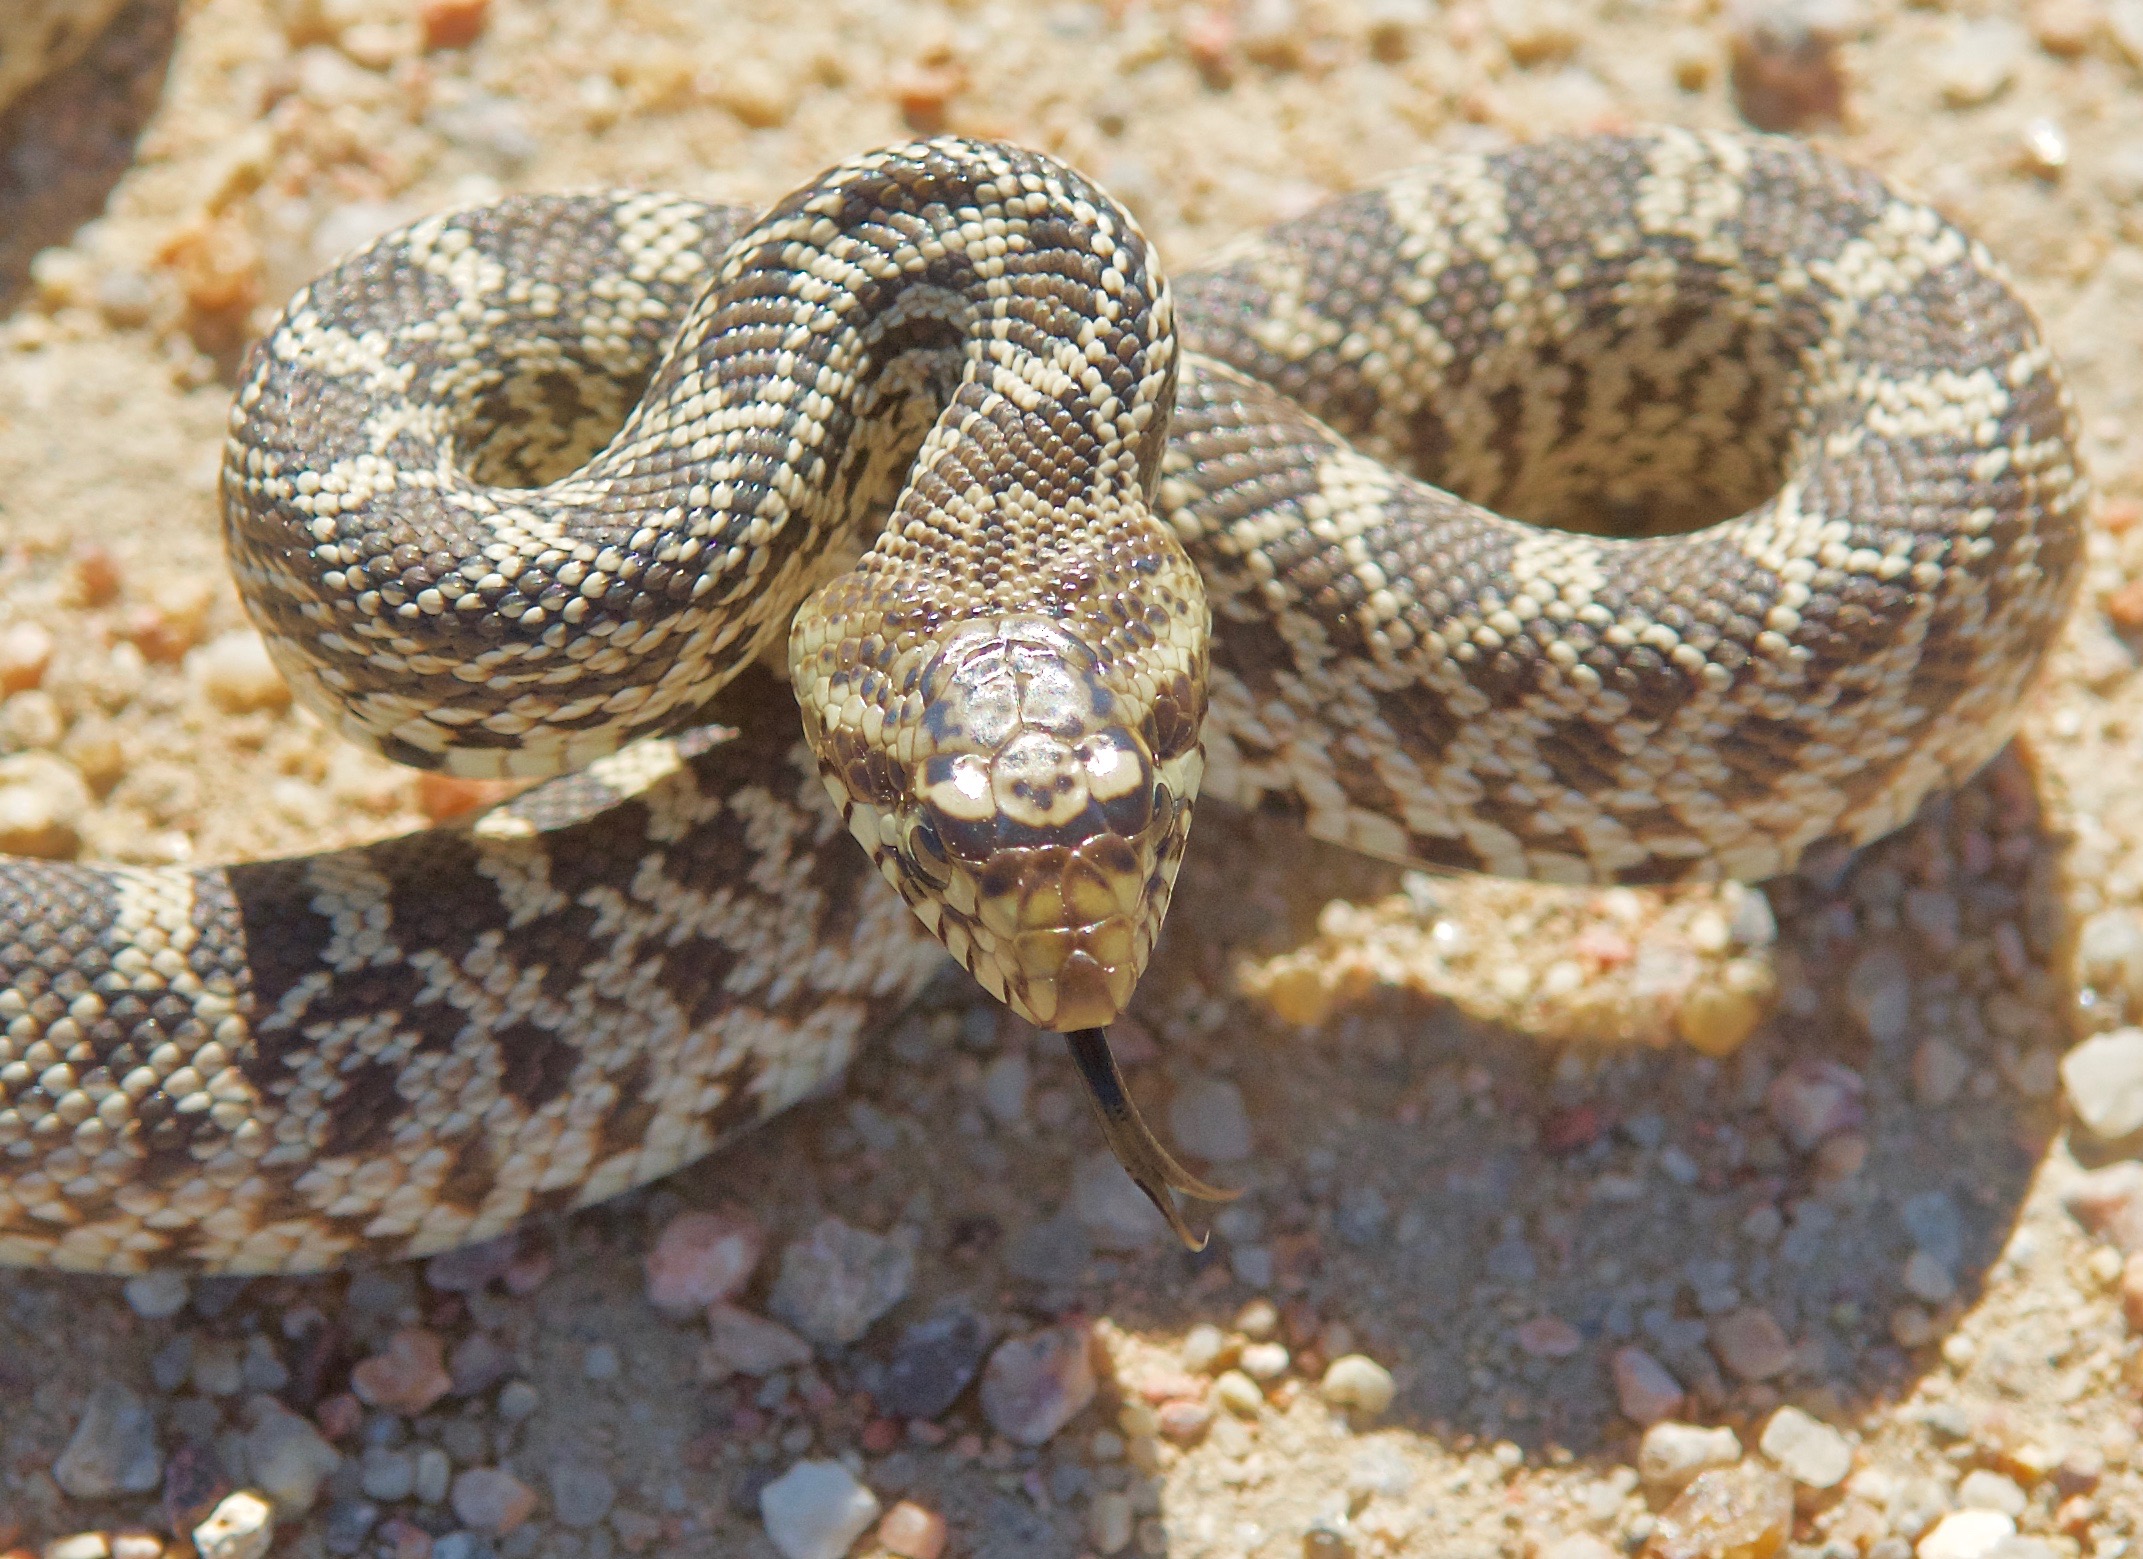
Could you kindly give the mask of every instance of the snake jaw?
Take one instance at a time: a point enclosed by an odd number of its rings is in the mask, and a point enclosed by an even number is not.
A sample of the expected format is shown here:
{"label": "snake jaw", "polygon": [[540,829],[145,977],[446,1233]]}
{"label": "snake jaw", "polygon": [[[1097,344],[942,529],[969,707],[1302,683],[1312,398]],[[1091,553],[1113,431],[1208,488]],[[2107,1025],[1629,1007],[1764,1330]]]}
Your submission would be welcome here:
{"label": "snake jaw", "polygon": [[1228,1203],[1240,1197],[1242,1190],[1215,1187],[1185,1169],[1158,1140],[1136,1109],[1112,1054],[1104,1027],[1094,1027],[1067,1033],[1067,1044],[1082,1076],[1112,1152],[1140,1190],[1150,1199],[1188,1251],[1199,1252],[1208,1244],[1209,1234],[1193,1234],[1172,1193],[1211,1203]]}

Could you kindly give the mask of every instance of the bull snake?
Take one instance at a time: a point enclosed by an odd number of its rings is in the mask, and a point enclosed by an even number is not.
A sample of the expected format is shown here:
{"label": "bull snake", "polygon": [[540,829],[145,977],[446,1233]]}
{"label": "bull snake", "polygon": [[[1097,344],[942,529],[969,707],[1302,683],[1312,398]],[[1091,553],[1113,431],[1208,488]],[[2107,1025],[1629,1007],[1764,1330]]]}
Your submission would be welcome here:
{"label": "bull snake", "polygon": [[1045,155],[949,137],[860,157],[757,215],[655,193],[519,197],[422,221],[376,241],[297,295],[250,361],[229,424],[223,508],[240,589],[285,676],[338,729],[398,759],[477,775],[579,769],[461,826],[309,858],[209,869],[124,869],[0,859],[0,1261],[78,1269],[296,1270],[451,1247],[660,1176],[816,1088],[952,954],[1022,1017],[1069,1033],[1119,1154],[1184,1233],[1169,1187],[1209,1195],[1136,1122],[1104,1039],[1154,944],[1199,793],[1290,810],[1323,839],[1430,867],[1633,884],[1785,872],[1811,845],[1871,840],[1998,749],[2077,586],[2084,496],[2068,395],[2032,323],[1984,250],[1929,209],[1791,141],[1662,130],[1449,156],[1250,239],[1169,288],[1125,211]]}

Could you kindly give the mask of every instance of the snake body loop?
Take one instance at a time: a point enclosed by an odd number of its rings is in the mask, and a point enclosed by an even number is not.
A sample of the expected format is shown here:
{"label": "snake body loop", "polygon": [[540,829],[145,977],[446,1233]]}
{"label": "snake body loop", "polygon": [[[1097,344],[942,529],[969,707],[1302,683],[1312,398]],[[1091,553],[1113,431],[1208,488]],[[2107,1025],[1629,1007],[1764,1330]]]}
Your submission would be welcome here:
{"label": "snake body loop", "polygon": [[[650,194],[516,198],[390,233],[301,293],[258,351],[233,413],[224,494],[234,569],[279,666],[341,729],[397,757],[473,773],[534,773],[595,760],[467,826],[293,862],[153,872],[0,860],[0,1261],[130,1271],[161,1263],[253,1272],[444,1248],[663,1174],[821,1083],[929,975],[941,944],[1025,1017],[1069,1032],[1115,1142],[1153,1193],[1212,1194],[1145,1135],[1095,1032],[1123,1008],[1159,930],[1198,791],[1293,811],[1319,836],[1402,861],[1571,881],[1649,882],[1784,872],[1812,845],[1873,839],[2002,744],[2077,586],[2084,493],[2068,396],[2031,320],[1985,252],[1930,210],[1790,141],[1661,130],[1446,158],[1242,244],[1175,284],[1181,331],[1135,224],[1093,186],[1041,155],[949,138],[859,158],[758,216]],[[786,642],[789,687],[757,669]]]}

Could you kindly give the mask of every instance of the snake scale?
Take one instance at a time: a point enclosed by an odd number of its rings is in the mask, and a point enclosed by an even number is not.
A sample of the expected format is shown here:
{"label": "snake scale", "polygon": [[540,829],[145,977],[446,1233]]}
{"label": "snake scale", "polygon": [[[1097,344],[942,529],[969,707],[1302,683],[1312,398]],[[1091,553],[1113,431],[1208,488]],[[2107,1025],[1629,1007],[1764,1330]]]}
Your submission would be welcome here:
{"label": "snake scale", "polygon": [[386,235],[298,294],[250,361],[231,419],[223,497],[233,567],[278,666],[339,729],[399,759],[476,774],[571,773],[463,825],[315,857],[202,870],[0,862],[0,1261],[78,1269],[296,1270],[446,1248],[658,1177],[820,1086],[952,954],[1024,1017],[1070,1034],[1117,1148],[1156,1200],[1199,1187],[1139,1128],[1108,1061],[1104,1027],[1128,998],[1164,913],[1197,793],[1292,811],[1321,838],[1430,867],[1633,884],[1784,872],[1813,844],[1873,839],[1997,750],[2076,590],[2085,498],[2067,392],[2029,317],[1980,245],[1871,177],[1786,140],[1665,130],[1447,157],[1249,239],[1169,288],[1130,217],[1082,177],[1036,152],[946,138],[860,157],[756,215],[653,194],[510,198]]}

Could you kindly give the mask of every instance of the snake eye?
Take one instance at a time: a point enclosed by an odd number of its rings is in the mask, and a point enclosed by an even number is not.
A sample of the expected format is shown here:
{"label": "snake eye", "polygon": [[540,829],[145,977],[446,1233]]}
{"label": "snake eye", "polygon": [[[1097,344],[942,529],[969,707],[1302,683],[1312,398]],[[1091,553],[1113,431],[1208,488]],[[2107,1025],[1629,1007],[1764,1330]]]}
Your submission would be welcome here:
{"label": "snake eye", "polygon": [[942,888],[950,879],[950,862],[936,829],[927,818],[920,818],[909,829],[902,854],[910,869],[917,878],[937,888]]}

